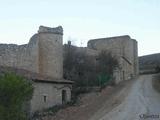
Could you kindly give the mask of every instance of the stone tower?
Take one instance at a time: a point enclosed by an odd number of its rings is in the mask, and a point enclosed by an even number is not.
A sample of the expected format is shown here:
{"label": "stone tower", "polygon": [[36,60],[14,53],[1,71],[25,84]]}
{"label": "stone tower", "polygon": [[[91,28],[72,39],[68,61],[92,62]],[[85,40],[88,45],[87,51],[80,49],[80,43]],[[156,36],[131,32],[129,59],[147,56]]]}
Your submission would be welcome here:
{"label": "stone tower", "polygon": [[34,73],[38,73],[43,76],[49,76],[56,79],[62,79],[63,71],[63,55],[62,57],[63,51],[62,53],[63,45],[62,43],[63,39],[63,28],[60,26],[55,28],[51,28],[42,26],[40,26],[38,32],[32,36],[28,44],[21,45],[9,44],[0,44],[0,65],[3,66],[13,67],[15,68],[27,70]]}
{"label": "stone tower", "polygon": [[39,47],[39,70],[38,72],[42,75],[49,76],[56,79],[62,79],[63,75],[63,50],[63,43],[62,45],[63,39],[63,28],[61,26],[54,28],[50,28],[42,26],[40,26],[38,31]]}

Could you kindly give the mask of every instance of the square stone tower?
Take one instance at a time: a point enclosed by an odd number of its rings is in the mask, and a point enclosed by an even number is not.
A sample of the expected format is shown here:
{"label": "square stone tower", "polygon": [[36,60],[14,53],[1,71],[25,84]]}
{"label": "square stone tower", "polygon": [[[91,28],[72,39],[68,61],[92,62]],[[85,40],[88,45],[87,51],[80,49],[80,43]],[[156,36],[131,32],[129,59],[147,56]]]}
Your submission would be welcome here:
{"label": "square stone tower", "polygon": [[118,73],[115,77],[119,79],[118,81],[127,80],[132,78],[138,76],[139,72],[138,68],[138,54],[137,41],[133,39],[129,36],[127,35],[123,35],[125,36],[118,36],[106,38],[93,39],[88,42],[88,48],[93,49],[99,51],[107,51],[112,53],[112,55],[116,57],[119,63]]}

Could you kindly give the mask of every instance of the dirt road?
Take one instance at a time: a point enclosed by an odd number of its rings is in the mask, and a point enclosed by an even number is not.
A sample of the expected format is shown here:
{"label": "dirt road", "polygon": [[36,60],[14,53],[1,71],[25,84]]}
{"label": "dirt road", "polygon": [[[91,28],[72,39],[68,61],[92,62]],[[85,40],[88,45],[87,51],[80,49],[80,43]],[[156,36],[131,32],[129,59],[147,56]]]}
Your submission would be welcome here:
{"label": "dirt road", "polygon": [[152,75],[142,75],[144,76],[140,76],[137,81],[133,83],[132,87],[131,87],[127,96],[121,104],[114,108],[109,112],[104,109],[99,109],[99,111],[92,116],[89,120],[145,120],[143,119],[150,120],[160,120],[160,95],[153,89],[152,84]]}
{"label": "dirt road", "polygon": [[[128,91],[135,81],[133,80],[131,81],[125,81],[114,87],[108,86],[105,88],[100,92],[95,92],[83,94],[83,95],[78,98],[80,98],[75,106],[71,106],[64,109],[62,109],[55,114],[42,117],[39,119],[37,120],[88,120],[94,116],[92,115],[96,115],[99,118],[103,116],[113,108],[119,105],[124,99],[127,95]],[[94,120],[99,120],[97,119],[96,119]],[[104,112],[101,112],[102,111]]]}

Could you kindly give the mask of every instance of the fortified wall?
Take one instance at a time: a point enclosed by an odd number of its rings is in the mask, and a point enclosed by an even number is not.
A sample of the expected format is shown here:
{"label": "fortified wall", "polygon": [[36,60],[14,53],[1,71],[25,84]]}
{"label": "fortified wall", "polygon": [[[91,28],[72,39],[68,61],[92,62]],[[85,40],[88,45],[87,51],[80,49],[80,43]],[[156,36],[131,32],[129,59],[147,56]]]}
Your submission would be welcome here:
{"label": "fortified wall", "polygon": [[121,81],[130,79],[135,77],[138,76],[139,72],[138,58],[138,54],[137,41],[133,39],[129,38],[131,37],[127,35],[123,36],[119,36],[106,38],[92,39],[88,41],[88,43],[87,47],[77,47],[76,50],[77,53],[81,52],[85,53],[89,56],[91,56],[92,60],[96,62],[96,58],[101,51],[105,51],[109,52],[118,60],[119,66],[119,67],[115,69],[114,73],[114,77],[117,84],[118,83]]}
{"label": "fortified wall", "polygon": [[62,57],[63,47],[62,43],[63,39],[63,29],[61,26],[54,28],[50,28],[42,26],[40,26],[37,34],[33,35],[30,40],[28,44],[23,45],[7,44],[0,44],[0,65],[3,66],[13,67],[15,68],[22,69],[30,71],[34,73],[38,73],[43,76],[48,76],[57,79],[62,79],[63,75],[63,55]]}
{"label": "fortified wall", "polygon": [[124,80],[126,80],[135,77],[139,74],[138,65],[138,54],[137,41],[133,39],[129,38],[131,37],[127,35],[123,36],[119,36],[107,38],[93,39],[88,42],[88,48],[93,49],[99,51],[107,51],[112,53],[112,55],[116,57],[119,62],[119,68],[116,69],[114,73],[117,80],[117,82]]}

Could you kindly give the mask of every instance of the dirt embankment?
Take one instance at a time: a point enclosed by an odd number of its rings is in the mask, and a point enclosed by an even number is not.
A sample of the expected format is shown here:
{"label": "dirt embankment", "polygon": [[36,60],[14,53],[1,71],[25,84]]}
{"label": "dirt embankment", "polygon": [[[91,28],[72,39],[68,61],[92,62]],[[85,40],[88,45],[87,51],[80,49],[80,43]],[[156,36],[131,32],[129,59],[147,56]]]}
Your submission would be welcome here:
{"label": "dirt embankment", "polygon": [[158,91],[160,94],[160,73],[155,75],[154,76],[152,82],[153,87],[157,90],[155,91]]}
{"label": "dirt embankment", "polygon": [[[99,112],[100,109],[105,109],[105,112],[110,110],[118,105],[123,101],[129,90],[131,86],[134,81],[126,81],[114,87],[111,87],[109,86],[104,89],[100,92],[95,92],[81,95],[80,98],[80,99],[77,105],[69,107],[65,109],[63,109],[56,113],[56,115],[52,116],[52,115],[44,117],[40,120],[89,120],[95,113]],[[100,112],[99,115],[104,114]]]}

